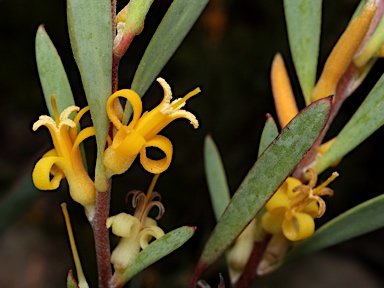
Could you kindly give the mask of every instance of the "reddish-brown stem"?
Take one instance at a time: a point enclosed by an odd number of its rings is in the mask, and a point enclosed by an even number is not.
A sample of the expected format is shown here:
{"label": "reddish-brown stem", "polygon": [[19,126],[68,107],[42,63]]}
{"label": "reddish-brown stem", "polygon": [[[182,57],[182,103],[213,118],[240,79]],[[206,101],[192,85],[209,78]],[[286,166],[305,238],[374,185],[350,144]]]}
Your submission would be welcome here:
{"label": "reddish-brown stem", "polygon": [[298,165],[293,174],[293,177],[300,179],[304,181],[304,175],[306,171],[310,166],[316,156],[318,147],[320,146],[332,122],[340,108],[343,102],[352,94],[359,84],[355,85],[352,85],[354,76],[359,72],[355,65],[352,62],[344,74],[337,87],[332,106],[329,118],[324,128],[314,144],[311,148],[306,155]]}
{"label": "reddish-brown stem", "polygon": [[250,285],[257,275],[256,272],[265,250],[271,237],[269,236],[264,239],[263,242],[255,242],[254,245],[253,249],[246,265],[243,271],[243,272],[238,280],[234,285],[234,288],[245,288],[250,286]]}
{"label": "reddish-brown stem", "polygon": [[99,280],[99,288],[108,288],[110,280],[112,276],[112,270],[110,260],[110,247],[109,236],[108,231],[106,227],[106,222],[109,215],[110,197],[110,189],[107,191],[97,192],[96,203],[96,209],[94,217],[91,222],[93,230],[95,243]]}
{"label": "reddish-brown stem", "polygon": [[[110,261],[111,254],[110,249],[109,234],[106,226],[106,222],[109,215],[110,205],[110,195],[111,183],[109,183],[107,191],[97,191],[96,198],[96,204],[95,215],[91,221],[91,225],[93,230],[95,244],[96,256],[98,271],[98,276],[99,288],[106,288],[110,287],[110,281],[112,277],[112,269]],[[112,33],[112,44],[115,37],[116,32],[116,0],[111,0],[111,11]],[[111,87],[111,94],[114,90],[114,86]],[[113,66],[112,69],[112,79],[114,79],[113,74]],[[112,53],[113,56],[113,50]]]}

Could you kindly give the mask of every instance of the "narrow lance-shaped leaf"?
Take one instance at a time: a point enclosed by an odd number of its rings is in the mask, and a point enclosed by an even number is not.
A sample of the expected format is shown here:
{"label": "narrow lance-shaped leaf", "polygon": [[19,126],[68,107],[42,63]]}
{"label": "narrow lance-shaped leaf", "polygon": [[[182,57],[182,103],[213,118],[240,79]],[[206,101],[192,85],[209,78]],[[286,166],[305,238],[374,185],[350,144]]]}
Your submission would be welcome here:
{"label": "narrow lance-shaped leaf", "polygon": [[301,112],[284,128],[282,132],[272,143],[259,158],[243,181],[217,224],[208,241],[204,249],[194,274],[191,287],[194,287],[201,273],[221,256],[229,246],[255,216],[294,168],[311,147],[322,130],[328,118],[331,105],[331,99],[327,97],[308,106]]}
{"label": "narrow lance-shaped leaf", "polygon": [[192,237],[196,229],[196,227],[183,226],[168,233],[153,242],[143,250],[139,254],[132,264],[126,270],[121,278],[117,279],[112,278],[112,284],[118,284],[125,283],[138,273],[152,264],[169,254],[183,245],[187,241]]}
{"label": "narrow lance-shaped leaf", "polygon": [[[55,47],[45,30],[43,25],[40,25],[37,32],[35,41],[36,57],[37,66],[40,80],[47,108],[51,117],[54,118],[53,108],[51,102],[51,95],[56,95],[56,102],[59,114],[65,109],[71,106],[75,106],[76,104],[71,89],[70,84],[60,57]],[[85,151],[81,142],[80,148],[85,169],[87,169]],[[69,117],[74,117],[74,114]]]}
{"label": "narrow lance-shaped leaf", "polygon": [[284,8],[287,26],[290,49],[298,78],[300,83],[305,100],[307,105],[311,102],[310,97],[315,83],[318,57],[321,26],[321,17],[322,1],[304,0],[284,0]]}
{"label": "narrow lance-shaped leaf", "polygon": [[216,220],[218,220],[221,216],[228,204],[230,200],[230,193],[228,185],[224,167],[218,150],[211,136],[207,135],[205,139],[204,152],[204,156],[205,172],[206,176],[211,200]]}
{"label": "narrow lance-shaped leaf", "polygon": [[350,152],[384,124],[384,112],[383,114],[384,106],[384,74],[381,77],[359,108],[342,130],[336,138],[335,141],[327,151],[318,161],[315,166],[316,173],[320,173],[330,166],[330,165]]}
{"label": "narrow lance-shaped leaf", "polygon": [[[131,88],[142,97],[174,53],[190,30],[208,2],[208,0],[196,0],[192,1],[188,0],[174,0],[163,18],[151,40],[141,60],[134,76]],[[125,110],[123,121],[126,124],[131,114],[130,106],[128,105]]]}
{"label": "narrow lance-shaped leaf", "polygon": [[106,180],[103,176],[103,165],[101,161],[106,141],[109,125],[109,120],[106,113],[106,102],[112,91],[111,87],[112,75],[112,42],[111,5],[110,1],[106,0],[92,1],[94,0],[67,0],[67,14],[70,40],[75,60],[79,69],[84,89],[89,106],[95,132],[98,150],[96,168],[96,188],[103,191],[107,189],[107,184]]}
{"label": "narrow lance-shaped leaf", "polygon": [[53,109],[51,103],[51,96],[52,94],[56,95],[56,101],[59,112],[60,113],[69,106],[75,105],[75,103],[67,76],[60,57],[54,45],[45,30],[43,25],[40,25],[37,32],[35,41],[36,59],[39,76],[45,100],[50,116],[54,117]]}
{"label": "narrow lance-shaped leaf", "polygon": [[289,253],[284,261],[290,261],[306,254],[310,253],[329,247],[380,228],[384,226],[384,195],[381,195],[360,204],[333,219],[318,229],[312,236],[301,243]]}

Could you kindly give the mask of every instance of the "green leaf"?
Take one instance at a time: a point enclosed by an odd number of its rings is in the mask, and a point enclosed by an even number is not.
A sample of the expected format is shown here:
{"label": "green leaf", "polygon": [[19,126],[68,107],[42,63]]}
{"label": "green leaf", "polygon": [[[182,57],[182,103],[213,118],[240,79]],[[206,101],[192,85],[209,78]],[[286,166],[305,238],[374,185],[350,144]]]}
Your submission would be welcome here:
{"label": "green leaf", "polygon": [[311,94],[315,84],[317,65],[319,50],[319,46],[321,27],[321,17],[322,1],[304,0],[284,0],[284,8],[287,26],[290,49],[298,78],[300,83],[306,104],[311,103]]}
{"label": "green leaf", "polygon": [[267,119],[263,130],[262,133],[260,141],[258,153],[258,157],[259,157],[278,135],[278,129],[276,124],[274,120],[271,115],[267,114]]}
{"label": "green leaf", "polygon": [[319,135],[328,119],[331,103],[331,99],[327,97],[311,104],[296,116],[283,130],[280,134],[258,159],[245,178],[235,194],[216,226],[203,251],[195,272],[192,283],[196,284],[200,274],[210,265],[219,258],[242,231],[255,216],[295,167],[310,148]]}
{"label": "green leaf", "polygon": [[2,197],[0,204],[0,237],[5,230],[9,226],[23,214],[27,211],[30,206],[42,195],[42,192],[35,187],[32,180],[32,166],[25,175],[19,179],[15,186],[8,191],[7,194]]}
{"label": "green leaf", "polygon": [[380,195],[356,206],[328,222],[317,230],[312,236],[301,243],[288,254],[284,261],[289,261],[309,253],[335,245],[358,236],[378,229],[384,226],[384,195]]}
{"label": "green leaf", "polygon": [[122,276],[121,283],[124,283],[128,281],[134,276],[141,271],[151,265],[180,247],[188,240],[192,237],[196,229],[196,227],[183,226],[168,233],[163,236],[150,244],[150,245],[140,252],[138,256],[132,264],[127,269]]}
{"label": "green leaf", "polygon": [[[163,18],[151,40],[143,56],[135,73],[131,88],[142,97],[158,75],[162,69],[177,49],[194,24],[197,19],[208,2],[208,0],[196,0],[192,1],[188,0],[174,0]],[[127,123],[131,113],[130,106],[128,105],[125,110],[123,122]]]}
{"label": "green leaf", "polygon": [[56,94],[56,101],[59,113],[59,114],[65,109],[70,106],[74,106],[75,104],[70,85],[64,68],[60,57],[55,47],[45,30],[43,25],[40,25],[37,32],[35,41],[36,59],[38,71],[45,101],[51,117],[54,117],[53,109],[51,103],[51,95]]}
{"label": "green leaf", "polygon": [[317,162],[315,166],[316,173],[320,173],[330,166],[333,163],[347,154],[361,143],[384,124],[384,112],[383,114],[384,106],[384,74],[383,74],[359,108],[339,134],[332,145],[328,150]]}
{"label": "green leaf", "polygon": [[[111,85],[112,77],[112,40],[113,42],[111,19],[111,3],[107,0],[67,0],[67,14],[70,40],[75,60],[79,69],[84,89],[87,99],[95,131],[98,150],[98,160],[97,164],[96,178],[101,175],[97,172],[104,169],[101,160],[105,146],[109,125],[109,120],[106,113],[106,103],[112,91]],[[106,182],[103,188],[106,189]],[[98,186],[97,179],[96,180],[96,186]]]}
{"label": "green leaf", "polygon": [[205,172],[213,208],[216,220],[218,220],[221,216],[230,201],[230,193],[228,185],[224,167],[218,150],[212,138],[208,135],[205,139],[204,152],[204,156]]}
{"label": "green leaf", "polygon": [[73,270],[70,270],[67,276],[67,288],[79,288],[79,287],[75,279],[74,278],[72,271]]}

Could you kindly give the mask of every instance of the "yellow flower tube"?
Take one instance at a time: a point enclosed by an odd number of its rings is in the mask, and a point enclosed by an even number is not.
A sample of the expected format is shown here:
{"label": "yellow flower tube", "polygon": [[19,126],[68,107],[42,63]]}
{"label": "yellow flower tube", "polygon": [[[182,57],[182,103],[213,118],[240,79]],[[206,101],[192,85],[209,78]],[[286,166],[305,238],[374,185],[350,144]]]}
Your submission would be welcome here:
{"label": "yellow flower tube", "polygon": [[283,128],[299,113],[293,92],[288,74],[285,66],[284,61],[280,53],[277,53],[274,58],[272,63],[271,74],[271,80],[273,96],[276,110],[278,118],[281,128]]}
{"label": "yellow flower tube", "polygon": [[[93,210],[96,195],[93,181],[90,178],[84,167],[82,158],[79,147],[80,143],[89,137],[94,135],[94,127],[89,127],[84,129],[78,133],[79,119],[90,109],[86,108],[80,110],[75,106],[67,107],[59,117],[54,95],[52,97],[52,105],[54,112],[54,119],[46,115],[40,116],[38,121],[35,122],[32,128],[35,132],[40,126],[46,126],[50,132],[54,146],[54,148],[43,155],[43,156],[36,164],[32,173],[33,182],[38,189],[45,190],[53,190],[58,188],[62,179],[66,178],[68,182],[70,190],[70,194],[73,199],[87,208],[88,212]],[[79,110],[73,121],[69,118],[70,114]]]}
{"label": "yellow flower tube", "polygon": [[311,97],[313,102],[319,99],[326,97],[335,93],[339,81],[350,64],[354,57],[369,28],[372,19],[376,11],[376,6],[374,2],[370,2],[365,5],[363,10],[358,17],[357,17],[351,22],[334,47],[329,56],[326,62],[321,75],[314,89]]}

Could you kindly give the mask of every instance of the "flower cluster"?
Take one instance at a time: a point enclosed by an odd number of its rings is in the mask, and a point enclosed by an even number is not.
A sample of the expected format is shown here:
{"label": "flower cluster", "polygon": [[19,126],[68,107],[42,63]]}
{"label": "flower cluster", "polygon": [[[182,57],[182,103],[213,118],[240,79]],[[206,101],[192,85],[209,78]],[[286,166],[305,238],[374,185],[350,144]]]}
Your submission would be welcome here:
{"label": "flower cluster", "polygon": [[[132,206],[136,208],[133,216],[126,213],[122,213],[108,218],[107,223],[106,222],[107,228],[112,228],[112,232],[117,236],[122,237],[112,254],[111,258],[111,262],[114,266],[115,270],[115,277],[118,278],[137,257],[141,249],[145,249],[153,238],[158,239],[164,235],[163,230],[157,226],[156,220],[159,220],[162,216],[165,210],[163,205],[160,201],[161,199],[159,193],[148,190],[147,195],[143,192],[138,190],[129,192],[128,196],[132,195]],[[156,207],[160,210],[155,220],[147,216],[148,214],[153,207]]]}
{"label": "flower cluster", "polygon": [[317,176],[313,169],[309,169],[311,176],[310,181],[305,185],[299,180],[293,177],[289,177],[267,203],[265,207],[267,211],[262,217],[261,224],[264,230],[273,235],[282,233],[289,241],[298,241],[309,237],[314,233],[315,227],[314,218],[320,218],[325,213],[326,207],[324,200],[320,197],[325,195],[332,196],[334,191],[326,186],[339,175],[335,172],[324,182],[319,186],[315,188],[317,180]]}

